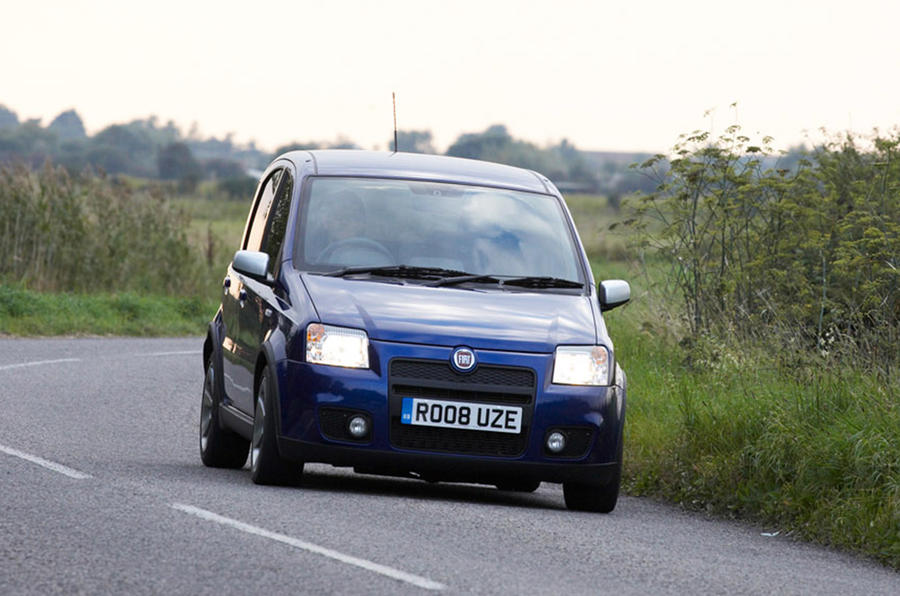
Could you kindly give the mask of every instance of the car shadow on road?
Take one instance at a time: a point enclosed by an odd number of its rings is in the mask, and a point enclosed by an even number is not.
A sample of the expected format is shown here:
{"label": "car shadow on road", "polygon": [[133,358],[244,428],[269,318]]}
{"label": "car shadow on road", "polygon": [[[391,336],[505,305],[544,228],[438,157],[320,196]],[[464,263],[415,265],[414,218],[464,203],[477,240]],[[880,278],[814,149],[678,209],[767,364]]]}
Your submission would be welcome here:
{"label": "car shadow on road", "polygon": [[468,484],[445,482],[431,482],[409,477],[381,476],[354,473],[347,468],[333,468],[320,464],[308,465],[294,486],[274,487],[253,487],[247,467],[237,470],[205,468],[202,464],[170,463],[141,465],[142,474],[153,476],[155,472],[169,481],[183,482],[194,485],[199,481],[207,488],[214,486],[238,488],[242,486],[259,490],[312,491],[326,493],[347,493],[393,497],[402,497],[433,501],[488,504],[530,509],[565,510],[562,492],[555,485],[545,483],[534,493],[503,491],[489,485]]}
{"label": "car shadow on road", "polygon": [[365,494],[379,496],[399,496],[419,499],[488,504],[539,509],[565,509],[562,496],[541,488],[534,493],[503,491],[488,485],[467,484],[443,482],[428,482],[413,478],[379,476],[340,472],[320,468],[305,471],[297,488],[304,490],[341,493]]}

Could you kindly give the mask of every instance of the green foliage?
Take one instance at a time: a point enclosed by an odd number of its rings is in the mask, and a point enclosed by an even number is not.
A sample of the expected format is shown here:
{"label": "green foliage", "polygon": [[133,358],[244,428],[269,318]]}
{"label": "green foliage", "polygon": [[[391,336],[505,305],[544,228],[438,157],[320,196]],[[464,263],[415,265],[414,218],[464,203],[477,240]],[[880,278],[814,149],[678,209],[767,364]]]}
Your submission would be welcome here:
{"label": "green foliage", "polygon": [[[786,533],[869,554],[900,569],[900,391],[895,370],[898,359],[898,251],[900,247],[900,168],[896,154],[900,136],[867,139],[846,135],[804,154],[794,149],[783,163],[768,157],[767,140],[755,145],[733,126],[715,141],[702,131],[683,138],[670,157],[650,157],[640,168],[660,181],[656,191],[632,202],[639,216],[638,244],[643,250],[646,276],[634,277],[636,303],[607,318],[617,340],[617,357],[629,373],[629,424],[626,442],[626,485],[632,493],[663,496],[690,508],[754,519]],[[673,321],[665,318],[673,309],[682,315]],[[675,294],[660,289],[660,277]]]}
{"label": "green foliage", "polygon": [[795,337],[809,345],[825,349],[827,343],[839,340],[868,363],[889,367],[896,364],[900,319],[900,171],[897,149],[900,138],[874,138],[868,151],[861,151],[852,135],[829,143],[787,169],[766,159],[769,139],[756,146],[734,125],[714,142],[702,131],[683,138],[668,161],[660,154],[640,166],[648,172],[667,162],[656,191],[640,198],[637,204],[645,246],[652,246],[671,261],[673,282],[683,301],[693,343],[706,332]]}
{"label": "green foliage", "polygon": [[185,236],[188,222],[184,214],[172,208],[159,187],[136,191],[127,183],[106,178],[69,175],[64,168],[47,166],[37,172],[21,167],[0,167],[0,251],[5,257],[0,263],[0,279],[24,284],[31,289],[62,291],[113,291],[136,290],[163,293],[188,294],[196,289],[196,273],[200,262]]}

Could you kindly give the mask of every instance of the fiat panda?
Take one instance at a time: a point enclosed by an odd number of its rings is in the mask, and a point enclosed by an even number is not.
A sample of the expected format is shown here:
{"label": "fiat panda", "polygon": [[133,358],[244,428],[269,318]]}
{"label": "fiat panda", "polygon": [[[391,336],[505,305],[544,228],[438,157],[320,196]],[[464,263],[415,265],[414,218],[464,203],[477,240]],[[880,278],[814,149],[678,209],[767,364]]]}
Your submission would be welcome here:
{"label": "fiat panda", "polygon": [[254,196],[240,246],[223,279],[221,305],[209,326],[203,349],[205,372],[200,413],[200,456],[207,467],[242,468],[249,456],[250,477],[258,484],[297,484],[307,461],[354,468],[355,472],[494,485],[504,491],[535,491],[541,482],[562,483],[565,503],[570,509],[609,512],[615,507],[620,485],[627,382],[604,323],[603,313],[630,300],[630,285],[618,279],[595,284],[582,244],[562,196],[549,179],[535,172],[503,165],[442,156],[358,151],[293,151],[276,158],[264,172]]}

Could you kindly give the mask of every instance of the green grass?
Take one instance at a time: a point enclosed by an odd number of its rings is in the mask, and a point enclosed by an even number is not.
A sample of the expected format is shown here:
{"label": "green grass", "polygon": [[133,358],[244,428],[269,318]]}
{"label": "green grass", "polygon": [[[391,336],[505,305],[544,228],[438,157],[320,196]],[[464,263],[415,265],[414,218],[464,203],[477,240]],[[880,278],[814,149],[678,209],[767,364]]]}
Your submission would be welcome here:
{"label": "green grass", "polygon": [[132,293],[88,295],[83,294],[35,292],[15,285],[0,285],[0,334],[16,336],[96,335],[153,336],[201,335],[218,307],[214,295],[207,298],[146,295]]}
{"label": "green grass", "polygon": [[687,369],[679,346],[649,333],[626,315],[615,333],[618,358],[629,374],[628,428],[626,438],[625,486],[631,494],[659,496],[691,508],[755,520],[782,532],[871,555],[896,568],[900,568],[900,397],[896,383],[887,383],[870,374],[842,367],[840,358],[822,359],[817,366],[797,368],[777,355],[753,346],[706,345],[707,359]]}

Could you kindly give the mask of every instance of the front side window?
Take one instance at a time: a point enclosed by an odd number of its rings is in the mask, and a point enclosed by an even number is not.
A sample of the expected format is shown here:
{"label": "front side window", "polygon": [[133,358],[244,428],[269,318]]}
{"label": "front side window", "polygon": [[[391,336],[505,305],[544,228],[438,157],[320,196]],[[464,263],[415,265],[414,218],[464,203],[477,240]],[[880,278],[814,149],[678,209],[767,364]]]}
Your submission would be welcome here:
{"label": "front side window", "polygon": [[262,239],[260,250],[269,254],[269,272],[274,274],[277,268],[278,256],[284,239],[290,208],[293,185],[293,178],[289,172],[285,171],[282,176],[267,216],[265,232]]}
{"label": "front side window", "polygon": [[276,170],[266,181],[253,212],[251,221],[248,229],[248,233],[243,246],[245,250],[257,251],[261,250],[262,242],[266,227],[267,218],[282,174],[282,170]]}
{"label": "front side window", "polygon": [[294,248],[295,267],[320,273],[346,267],[374,267],[398,265],[441,268],[470,274],[502,277],[543,276],[579,281],[583,278],[574,240],[559,202],[554,196],[495,188],[406,180],[322,177],[310,179]]}

